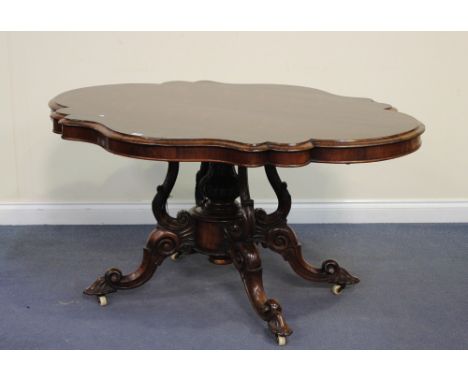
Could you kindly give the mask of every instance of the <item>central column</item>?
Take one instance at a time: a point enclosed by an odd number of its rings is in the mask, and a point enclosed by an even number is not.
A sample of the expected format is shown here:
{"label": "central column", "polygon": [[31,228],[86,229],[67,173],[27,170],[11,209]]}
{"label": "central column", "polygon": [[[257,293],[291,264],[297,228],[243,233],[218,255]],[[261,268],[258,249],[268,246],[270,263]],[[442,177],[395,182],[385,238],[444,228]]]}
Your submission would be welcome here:
{"label": "central column", "polygon": [[209,255],[210,262],[221,265],[231,263],[231,260],[226,251],[227,240],[226,242],[225,227],[229,224],[236,220],[242,219],[242,213],[239,204],[235,201],[239,196],[239,183],[238,176],[233,165],[221,163],[208,163],[208,169],[201,179],[198,179],[197,188],[197,193],[199,200],[199,205],[192,209],[191,213],[195,220],[195,251]]}

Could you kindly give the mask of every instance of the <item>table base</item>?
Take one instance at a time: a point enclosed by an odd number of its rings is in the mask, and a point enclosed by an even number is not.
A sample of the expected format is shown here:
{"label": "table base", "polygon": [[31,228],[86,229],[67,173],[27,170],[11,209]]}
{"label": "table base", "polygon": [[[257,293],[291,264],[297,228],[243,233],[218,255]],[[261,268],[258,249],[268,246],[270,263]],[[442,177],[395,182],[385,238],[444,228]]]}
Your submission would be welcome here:
{"label": "table base", "polygon": [[278,207],[273,213],[267,213],[262,209],[254,209],[254,203],[250,197],[246,167],[238,166],[236,171],[233,165],[209,162],[202,163],[196,177],[195,197],[197,205],[189,211],[180,211],[175,218],[167,213],[167,201],[177,178],[179,167],[179,162],[169,162],[167,175],[162,185],[157,188],[157,193],[152,202],[152,209],[158,224],[149,236],[140,266],[133,272],[125,275],[118,269],[112,268],[85,290],[85,294],[98,296],[102,306],[107,304],[106,295],[121,289],[130,289],[138,287],[148,281],[166,258],[197,253],[208,255],[211,262],[220,265],[233,264],[240,273],[247,294],[253,307],[261,318],[266,321],[270,330],[275,336],[279,344],[283,345],[292,331],[284,319],[281,306],[276,300],[268,298],[263,287],[261,258],[256,244],[260,244],[281,255],[298,275],[311,281],[332,283],[332,293],[339,294],[348,285],[358,283],[359,279],[353,276],[333,260],[326,260],[317,268],[306,262],[302,255],[301,247],[294,232],[287,224],[287,219],[291,206],[291,199],[286,183],[281,181],[275,167],[270,165],[265,166],[266,175],[278,199]]}

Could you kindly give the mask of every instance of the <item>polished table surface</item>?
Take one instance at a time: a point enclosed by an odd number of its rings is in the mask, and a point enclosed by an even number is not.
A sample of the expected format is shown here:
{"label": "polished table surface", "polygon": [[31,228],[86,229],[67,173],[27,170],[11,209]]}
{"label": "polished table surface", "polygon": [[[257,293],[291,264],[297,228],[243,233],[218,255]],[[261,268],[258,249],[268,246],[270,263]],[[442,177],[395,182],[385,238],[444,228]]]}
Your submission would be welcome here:
{"label": "polished table surface", "polygon": [[[92,141],[118,154],[157,160],[198,161],[222,160],[228,163],[252,166],[269,163],[281,166],[298,166],[307,164],[311,161],[338,163],[366,162],[387,159],[407,154],[417,149],[421,143],[419,137],[424,130],[422,123],[408,115],[398,112],[388,104],[378,103],[369,99],[339,96],[311,88],[285,85],[253,84],[227,84],[207,81],[191,82],[178,81],[159,84],[122,84],[88,87],[62,93],[49,102],[59,133],[71,126],[76,128],[63,132],[65,138]],[[195,152],[194,147],[217,147],[218,151]],[[95,131],[76,131],[77,127]]]}
{"label": "polished table surface", "polygon": [[[54,132],[66,139],[95,143],[113,153],[143,159],[168,161],[168,171],[164,181],[158,188],[151,206],[158,224],[150,235],[143,252],[143,260],[135,271],[124,275],[119,269],[110,268],[83,292],[97,297],[101,305],[107,305],[107,295],[118,290],[136,288],[148,281],[166,258],[177,259],[180,255],[203,254],[216,265],[233,264],[239,272],[247,294],[254,309],[275,336],[279,345],[284,345],[292,332],[284,317],[280,304],[267,296],[263,286],[261,259],[257,243],[281,255],[298,275],[309,281],[330,283],[333,294],[339,294],[348,286],[358,283],[359,279],[351,274],[334,260],[326,260],[317,268],[304,259],[299,241],[286,220],[292,205],[286,183],[280,180],[276,167],[303,166],[311,162],[338,163],[371,162],[394,158],[414,152],[421,146],[422,123],[388,105],[363,98],[344,97],[305,87],[281,85],[249,84],[229,84],[201,81],[197,82],[171,82],[160,84],[126,84],[89,87],[65,92],[50,101]],[[180,161],[202,162],[195,178],[195,206],[189,211],[180,211],[175,218],[167,213],[167,201],[177,179]],[[264,166],[267,178],[278,199],[277,209],[270,213],[255,207],[250,195],[247,169],[256,166]],[[305,183],[313,185],[313,179],[307,179]]]}

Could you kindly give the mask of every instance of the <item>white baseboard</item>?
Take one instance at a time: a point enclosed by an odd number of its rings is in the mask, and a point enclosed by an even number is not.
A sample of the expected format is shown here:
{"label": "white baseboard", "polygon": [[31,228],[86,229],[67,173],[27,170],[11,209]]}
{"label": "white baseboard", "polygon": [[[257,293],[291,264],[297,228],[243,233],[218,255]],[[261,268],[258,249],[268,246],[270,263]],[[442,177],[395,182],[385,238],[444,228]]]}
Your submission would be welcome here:
{"label": "white baseboard", "polygon": [[[309,202],[299,201],[294,203],[288,219],[289,223],[468,223],[468,201],[458,201],[390,202],[386,201],[378,202]],[[100,204],[68,203],[52,203],[44,204],[22,203],[5,203],[0,205],[0,225],[60,225],[107,224],[111,225],[134,224],[154,224],[154,220],[149,203],[104,203]],[[192,203],[176,203],[169,204],[169,210],[172,214],[181,209],[188,209],[192,207]],[[257,202],[254,206],[272,210],[277,206],[273,202]]]}

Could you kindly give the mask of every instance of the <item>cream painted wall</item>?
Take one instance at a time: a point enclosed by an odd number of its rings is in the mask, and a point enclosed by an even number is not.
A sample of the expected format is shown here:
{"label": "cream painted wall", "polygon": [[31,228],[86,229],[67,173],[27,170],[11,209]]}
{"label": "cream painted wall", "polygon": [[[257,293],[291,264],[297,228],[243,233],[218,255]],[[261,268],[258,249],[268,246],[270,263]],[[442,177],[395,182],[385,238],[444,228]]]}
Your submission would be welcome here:
{"label": "cream painted wall", "polygon": [[[385,162],[349,166],[314,164],[304,168],[280,170],[295,200],[333,201],[348,200],[411,201],[416,200],[468,200],[468,33],[316,33],[219,33],[215,32],[197,33],[18,33],[0,33],[0,169],[1,173],[0,202],[140,202],[152,198],[155,186],[161,181],[165,170],[164,164],[115,156],[94,145],[60,140],[59,136],[52,133],[47,101],[58,93],[73,88],[108,83],[135,82],[161,82],[171,80],[209,80],[246,83],[282,83],[315,87],[338,94],[368,97],[392,104],[400,110],[416,117],[426,125],[422,149],[412,155]],[[195,164],[183,164],[173,199],[187,200],[192,198]],[[255,198],[263,200],[274,198],[260,169],[253,169],[251,192]]]}

